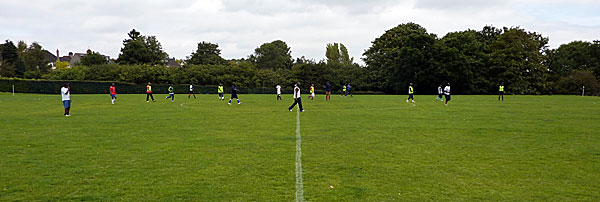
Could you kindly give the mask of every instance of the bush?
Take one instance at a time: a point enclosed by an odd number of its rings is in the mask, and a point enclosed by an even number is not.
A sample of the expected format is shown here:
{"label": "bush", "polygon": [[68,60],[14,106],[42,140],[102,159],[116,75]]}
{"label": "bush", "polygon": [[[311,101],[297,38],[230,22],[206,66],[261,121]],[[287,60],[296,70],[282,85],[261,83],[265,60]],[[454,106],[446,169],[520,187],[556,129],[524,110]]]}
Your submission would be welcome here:
{"label": "bush", "polygon": [[593,72],[589,70],[576,70],[571,73],[567,76],[560,78],[556,83],[554,88],[556,93],[561,94],[572,94],[579,95],[581,94],[582,86],[585,86],[585,95],[600,95],[600,84],[596,78]]}

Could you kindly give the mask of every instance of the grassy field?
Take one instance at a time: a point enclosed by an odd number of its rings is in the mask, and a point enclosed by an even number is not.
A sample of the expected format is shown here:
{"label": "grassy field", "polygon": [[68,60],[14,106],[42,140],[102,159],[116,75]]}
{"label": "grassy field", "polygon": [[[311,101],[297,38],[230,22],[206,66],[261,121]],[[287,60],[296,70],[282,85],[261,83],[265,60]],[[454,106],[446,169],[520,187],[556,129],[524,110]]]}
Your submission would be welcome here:
{"label": "grassy field", "polygon": [[[304,94],[303,101],[306,112],[300,113],[303,191],[306,201],[600,201],[600,98],[567,96],[506,96],[504,102],[497,101],[495,96],[454,96],[448,107],[431,96],[416,96],[416,104],[405,103],[406,96],[357,96],[345,99],[335,94],[330,102],[326,102],[323,95],[309,101]],[[119,95],[116,105],[111,105],[109,95],[72,95],[71,117],[64,117],[59,95],[19,94],[0,93],[0,201],[68,201],[73,200],[116,201],[296,201],[296,136],[297,113],[286,110],[292,102],[291,95],[283,95],[284,101],[276,101],[273,95],[240,95],[242,105],[217,100],[216,95],[201,95],[195,100],[179,94],[173,102],[163,100],[165,95],[155,95],[156,103],[145,103],[145,95]]]}

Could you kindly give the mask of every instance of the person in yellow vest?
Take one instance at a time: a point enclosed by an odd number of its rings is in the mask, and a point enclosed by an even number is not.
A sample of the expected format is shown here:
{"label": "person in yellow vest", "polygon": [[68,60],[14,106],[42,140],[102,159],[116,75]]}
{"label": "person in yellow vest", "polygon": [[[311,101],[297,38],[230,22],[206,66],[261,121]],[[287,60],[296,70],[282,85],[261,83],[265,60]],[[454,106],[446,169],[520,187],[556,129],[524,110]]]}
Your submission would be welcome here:
{"label": "person in yellow vest", "polygon": [[498,91],[499,96],[498,98],[499,102],[501,99],[501,97],[503,102],[504,89],[504,85],[502,83],[499,87],[499,93]]}
{"label": "person in yellow vest", "polygon": [[347,96],[347,90],[346,92],[347,84],[344,84],[342,90],[342,96]]}
{"label": "person in yellow vest", "polygon": [[224,97],[224,93],[223,86],[220,82],[218,88],[219,100],[223,100],[225,99]]}
{"label": "person in yellow vest", "polygon": [[414,84],[410,83],[408,91],[408,99],[405,101],[408,103],[410,99],[413,102],[411,103],[415,103],[414,98],[414,90],[412,85]]}
{"label": "person in yellow vest", "polygon": [[154,103],[155,101],[152,94],[152,89],[151,84],[149,81],[146,87],[146,91],[147,95],[146,102],[149,102],[149,98],[151,98]]}
{"label": "person in yellow vest", "polygon": [[315,94],[314,84],[312,84],[310,88],[310,95],[307,97],[310,98],[312,100],[314,100]]}

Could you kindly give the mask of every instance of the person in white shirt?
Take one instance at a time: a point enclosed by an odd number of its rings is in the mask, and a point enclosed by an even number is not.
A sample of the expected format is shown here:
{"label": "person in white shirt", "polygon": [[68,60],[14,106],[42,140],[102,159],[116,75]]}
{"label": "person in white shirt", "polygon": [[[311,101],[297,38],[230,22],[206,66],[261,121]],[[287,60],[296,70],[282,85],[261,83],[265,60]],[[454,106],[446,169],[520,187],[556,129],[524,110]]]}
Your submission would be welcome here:
{"label": "person in white shirt", "polygon": [[450,83],[448,83],[446,87],[445,85],[444,91],[445,97],[446,98],[445,105],[447,106],[448,101],[452,100],[451,99],[450,93],[451,93],[450,87]]}
{"label": "person in white shirt", "polygon": [[299,110],[302,112],[304,112],[301,100],[300,92],[301,93],[299,85],[301,84],[297,83],[294,88],[293,96],[294,98],[294,103],[287,109],[291,112],[293,107],[297,104],[299,105]]}
{"label": "person in white shirt", "polygon": [[192,94],[196,100],[195,92],[194,94],[193,88],[194,89],[192,84],[190,84],[189,89],[188,100]]}
{"label": "person in white shirt", "polygon": [[281,95],[281,91],[282,93],[281,88],[281,86],[279,85],[276,86],[277,94],[277,100],[282,100]]}
{"label": "person in white shirt", "polygon": [[438,99],[443,102],[443,93],[444,95],[441,83],[438,87],[438,97],[435,99]]}
{"label": "person in white shirt", "polygon": [[61,89],[61,93],[63,105],[65,109],[64,112],[64,116],[68,117],[70,114],[71,101],[70,96],[70,88],[69,83],[66,83]]}

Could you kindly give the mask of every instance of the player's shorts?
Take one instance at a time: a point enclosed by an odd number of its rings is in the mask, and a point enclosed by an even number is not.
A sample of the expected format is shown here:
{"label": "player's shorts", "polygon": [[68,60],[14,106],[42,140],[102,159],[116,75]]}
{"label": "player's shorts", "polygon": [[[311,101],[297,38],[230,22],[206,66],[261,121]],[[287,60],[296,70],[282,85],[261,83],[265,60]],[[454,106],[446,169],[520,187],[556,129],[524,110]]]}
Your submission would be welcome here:
{"label": "player's shorts", "polygon": [[446,101],[450,101],[451,100],[451,96],[449,95],[445,95],[445,97]]}
{"label": "player's shorts", "polygon": [[223,97],[223,93],[219,93],[219,97]]}
{"label": "player's shorts", "polygon": [[116,98],[117,97],[116,94],[110,94],[111,96],[111,98]]}
{"label": "player's shorts", "polygon": [[70,108],[71,104],[71,100],[63,100],[63,104],[64,108]]}
{"label": "player's shorts", "polygon": [[238,94],[232,94],[231,97],[232,100],[234,98],[239,99],[237,95]]}
{"label": "player's shorts", "polygon": [[504,95],[504,91],[499,91],[499,95]]}
{"label": "player's shorts", "polygon": [[408,100],[409,99],[413,99],[414,101],[414,94],[409,94]]}
{"label": "player's shorts", "polygon": [[314,97],[315,97],[315,93],[311,93],[311,96]]}
{"label": "player's shorts", "polygon": [[443,94],[438,94],[438,97],[441,98],[442,98]]}
{"label": "player's shorts", "polygon": [[193,90],[190,90],[189,93],[194,93]]}

